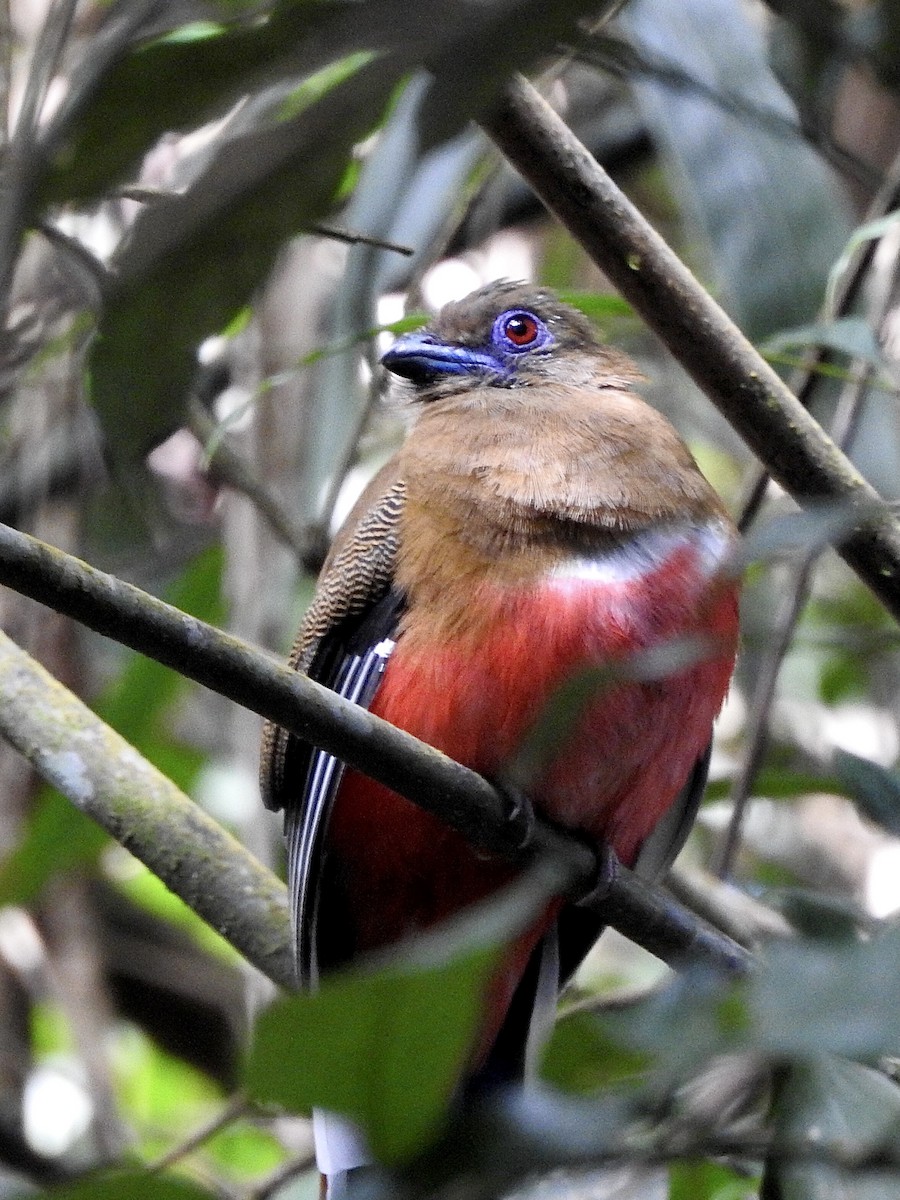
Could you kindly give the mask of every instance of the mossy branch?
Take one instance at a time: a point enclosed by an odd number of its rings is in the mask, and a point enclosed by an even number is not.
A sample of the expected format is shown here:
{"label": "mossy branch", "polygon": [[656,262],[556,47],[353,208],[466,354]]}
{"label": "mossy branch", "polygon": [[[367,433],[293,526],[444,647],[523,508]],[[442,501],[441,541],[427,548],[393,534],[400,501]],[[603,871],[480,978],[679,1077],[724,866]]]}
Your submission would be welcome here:
{"label": "mossy branch", "polygon": [[0,733],[27,758],[40,775],[151,869],[172,890],[258,968],[281,986],[292,986],[294,976],[286,888],[235,839],[6,635],[0,632]]}

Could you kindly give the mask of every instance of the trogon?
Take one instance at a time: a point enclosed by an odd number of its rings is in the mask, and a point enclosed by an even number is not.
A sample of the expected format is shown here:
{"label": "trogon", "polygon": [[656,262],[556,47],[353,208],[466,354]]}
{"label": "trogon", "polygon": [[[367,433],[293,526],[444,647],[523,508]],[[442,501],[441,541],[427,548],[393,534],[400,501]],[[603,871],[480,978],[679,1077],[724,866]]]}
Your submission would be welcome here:
{"label": "trogon", "polygon": [[[704,783],[711,731],[732,675],[738,633],[737,584],[724,568],[737,534],[724,508],[672,425],[634,391],[641,377],[627,356],[598,342],[586,317],[546,290],[501,280],[447,306],[422,330],[399,337],[381,361],[397,377],[392,398],[410,417],[406,442],[369,484],[333,544],[293,649],[293,666],[491,779],[497,779],[564,680],[586,666],[622,666],[616,683],[599,691],[528,786],[528,798],[543,816],[615,851],[623,862],[655,874],[673,859],[691,825]],[[283,809],[299,978],[305,986],[361,955],[428,928],[501,888],[514,874],[510,863],[485,856],[432,814],[272,725],[263,737],[262,784],[267,805]],[[460,1087],[488,1086],[521,1073],[537,994],[545,992],[548,961],[555,994],[599,934],[599,920],[559,898],[510,949],[485,999],[484,1026]],[[317,1115],[319,1167],[334,1181],[366,1159],[358,1136],[330,1114]],[[627,664],[634,655],[683,637],[700,637],[708,650],[663,679],[628,678]]]}

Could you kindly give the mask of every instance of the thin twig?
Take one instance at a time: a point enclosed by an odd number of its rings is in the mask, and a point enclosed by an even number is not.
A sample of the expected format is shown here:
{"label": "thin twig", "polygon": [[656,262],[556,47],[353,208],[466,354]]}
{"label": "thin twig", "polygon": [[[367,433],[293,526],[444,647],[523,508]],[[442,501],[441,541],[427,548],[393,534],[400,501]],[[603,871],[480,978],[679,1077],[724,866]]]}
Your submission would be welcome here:
{"label": "thin twig", "polygon": [[102,303],[104,291],[108,283],[108,272],[105,266],[81,241],[65,233],[51,222],[42,220],[35,223],[35,227],[51,245],[58,249],[69,258],[89,284],[90,298],[85,297],[85,306],[99,313]]}
{"label": "thin twig", "polygon": [[739,769],[731,787],[729,801],[731,810],[727,830],[711,856],[710,867],[722,879],[731,875],[740,846],[742,826],[754,783],[761,767],[768,741],[769,716],[774,699],[781,666],[792,644],[796,623],[809,597],[815,566],[819,557],[818,553],[806,556],[795,572],[784,596],[772,630],[767,640],[767,651],[760,666],[752,696],[746,723],[745,745]]}
{"label": "thin twig", "polygon": [[278,538],[294,552],[301,566],[309,570],[318,569],[322,562],[321,546],[322,538],[318,528],[308,529],[300,528],[270,489],[259,479],[246,459],[236,452],[221,435],[222,429],[199,399],[191,397],[188,407],[188,423],[191,431],[204,448],[212,447],[208,471],[213,479],[244,495],[250,500]]}
{"label": "thin twig", "polygon": [[[593,888],[589,905],[621,932],[672,964],[696,957],[720,969],[746,970],[749,960],[744,950],[680,907],[667,893],[638,879],[610,855],[602,870],[592,847],[511,804],[482,777],[424,743],[248,645],[25,534],[0,525],[0,581],[169,666],[320,747],[439,817],[480,848],[523,863],[539,852],[559,863],[564,890],[580,897]],[[137,785],[127,806],[113,804],[109,812],[93,787],[86,798],[57,770],[54,783],[83,806],[97,804],[91,814],[132,850],[141,838],[139,856],[174,890],[277,982],[284,983],[287,925],[281,930],[282,909],[255,914],[268,931],[261,939],[275,960],[270,967],[262,965],[263,950],[245,927],[240,934],[253,950],[249,953],[223,924],[234,918],[243,885],[219,877],[209,856],[200,852],[201,864],[215,879],[198,896],[190,838],[179,834],[155,844],[157,806],[143,798]],[[43,716],[33,701],[13,714],[11,701],[0,714],[5,733],[45,774],[58,760],[47,763],[40,731]],[[32,679],[36,675],[24,653],[0,641],[9,664]],[[139,815],[139,830],[130,826],[132,803]],[[210,832],[193,833],[200,848]],[[28,744],[20,744],[24,726],[30,727]],[[151,774],[146,786],[163,787]],[[182,817],[175,799],[173,821]],[[267,888],[270,910],[276,893]],[[97,769],[106,771],[102,755]]]}
{"label": "thin twig", "polygon": [[32,146],[49,85],[57,70],[73,20],[78,0],[56,0],[51,5],[32,54],[28,76],[14,131],[13,142],[21,152]]}
{"label": "thin twig", "polygon": [[146,1171],[150,1174],[160,1173],[188,1156],[216,1134],[242,1116],[252,1107],[252,1103],[240,1092],[229,1099],[222,1109],[185,1139],[146,1166]]}
{"label": "thin twig", "polygon": [[[731,788],[731,813],[728,826],[713,857],[712,869],[723,878],[732,873],[740,845],[742,825],[755,780],[762,763],[768,739],[769,717],[782,664],[792,644],[796,625],[809,597],[820,552],[814,551],[805,556],[793,570],[758,674],[747,720],[744,752],[740,768]],[[832,436],[838,446],[845,448],[851,444],[876,372],[870,363],[858,363],[854,377],[844,389],[832,425]],[[841,281],[830,312],[823,312],[822,319],[833,319],[845,311],[859,291],[871,265],[875,242],[869,240],[857,253],[850,269]],[[900,158],[898,154],[884,186],[873,204],[869,219],[873,220],[896,207],[900,200]],[[877,325],[884,321],[890,293],[887,288],[873,317]],[[804,381],[804,403],[810,399],[815,377],[812,368]],[[763,474],[754,494],[758,507],[764,497],[768,478]],[[750,521],[757,510],[748,504],[742,515],[743,525]]]}
{"label": "thin twig", "polygon": [[678,900],[751,951],[756,950],[761,942],[776,937],[787,937],[793,933],[792,926],[782,914],[754,897],[705,871],[675,867],[666,876],[666,884]]}
{"label": "thin twig", "polygon": [[314,1153],[310,1153],[287,1162],[272,1172],[268,1177],[251,1190],[248,1200],[269,1200],[278,1193],[285,1184],[314,1167],[316,1162]]}
{"label": "thin twig", "polygon": [[[746,724],[745,746],[740,768],[732,786],[730,795],[731,813],[727,829],[712,859],[711,867],[722,879],[731,874],[740,845],[742,824],[755,780],[762,764],[768,740],[769,719],[782,664],[792,645],[796,625],[810,596],[816,567],[822,552],[817,549],[804,555],[793,570],[791,578],[785,586],[780,609],[766,643],[766,651],[757,676]],[[834,419],[832,432],[837,444],[843,447],[852,442],[875,370],[867,364],[860,368],[858,377],[843,393]]]}
{"label": "thin twig", "polygon": [[837,549],[894,616],[900,618],[900,524],[874,489],[839,450],[772,369],[530,84],[519,76],[481,123],[512,163],[664,342],[778,480],[800,502],[831,500],[874,505],[859,526]]}
{"label": "thin twig", "polygon": [[[838,281],[832,297],[830,307],[823,307],[818,319],[822,322],[833,321],[847,314],[856,300],[871,266],[878,240],[868,239],[854,249],[849,266]],[[802,367],[790,378],[791,389],[804,406],[809,405],[814,389],[819,380],[819,366],[833,355],[826,347],[818,347],[808,351]],[[864,219],[867,224],[900,207],[900,155],[897,154]],[[745,499],[741,505],[738,526],[741,532],[745,532],[756,518],[765,498],[769,482],[769,473],[762,469],[750,482]]]}
{"label": "thin twig", "polygon": [[340,241],[347,244],[354,245],[361,244],[411,257],[415,252],[415,248],[377,237],[321,224],[315,224],[309,228],[308,232],[327,238]]}

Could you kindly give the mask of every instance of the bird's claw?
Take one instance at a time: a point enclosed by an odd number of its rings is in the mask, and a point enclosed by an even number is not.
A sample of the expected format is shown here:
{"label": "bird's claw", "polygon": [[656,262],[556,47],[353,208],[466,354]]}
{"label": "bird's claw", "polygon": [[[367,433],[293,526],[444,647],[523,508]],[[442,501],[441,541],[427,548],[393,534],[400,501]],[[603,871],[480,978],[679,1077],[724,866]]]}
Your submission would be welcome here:
{"label": "bird's claw", "polygon": [[536,819],[532,804],[522,793],[505,791],[504,795],[507,800],[506,824],[515,840],[515,848],[517,852],[525,850],[532,842],[534,838]]}
{"label": "bird's claw", "polygon": [[504,812],[503,853],[517,854],[526,850],[533,842],[536,828],[536,818],[531,802],[524,793],[506,780],[490,778],[490,783],[504,800]]}
{"label": "bird's claw", "polygon": [[611,889],[618,876],[619,860],[613,849],[605,842],[594,845],[597,864],[596,870],[582,894],[573,901],[576,906],[596,910],[608,897]]}

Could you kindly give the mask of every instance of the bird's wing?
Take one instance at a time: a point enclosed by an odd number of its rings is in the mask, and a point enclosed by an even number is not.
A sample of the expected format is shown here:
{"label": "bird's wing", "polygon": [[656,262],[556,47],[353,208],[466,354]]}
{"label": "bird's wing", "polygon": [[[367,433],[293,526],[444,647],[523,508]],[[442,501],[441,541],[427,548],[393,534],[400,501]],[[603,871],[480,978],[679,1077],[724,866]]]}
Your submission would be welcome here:
{"label": "bird's wing", "polygon": [[[535,949],[516,991],[499,1034],[486,1060],[469,1083],[469,1091],[476,1092],[522,1078],[526,1073],[532,1053],[539,1050],[543,1036],[552,1028],[558,993],[570,979],[604,930],[603,915],[568,903],[563,907],[555,926]],[[641,847],[634,866],[635,871],[646,879],[657,879],[668,869],[681,849],[692,826],[705,789],[711,744],[696,763],[672,807]]]}
{"label": "bird's wing", "polygon": [[634,865],[635,871],[644,878],[655,880],[665,874],[680,852],[694,824],[706,786],[712,745],[711,740],[704,752],[697,761],[676,800],[643,843]]}
{"label": "bird's wing", "polygon": [[[374,478],[362,494],[334,542],[322,570],[313,600],[306,612],[291,651],[288,665],[310,675],[314,659],[319,658],[319,674],[312,676],[324,683],[325,664],[319,654],[323,644],[330,644],[336,635],[349,626],[391,589],[399,535],[399,523],[405,498],[405,484],[398,474],[396,461],[392,459]],[[266,806],[276,810],[282,808],[296,790],[295,752],[303,743],[275,724],[266,721],[263,732],[260,766],[260,789]]]}
{"label": "bird's wing", "polygon": [[[674,803],[640,848],[633,869],[643,878],[654,880],[662,876],[678,855],[691,829],[705,789],[711,748],[711,742],[702,756],[698,759]],[[566,905],[559,918],[559,940],[560,986],[564,985],[571,977],[604,929],[602,916],[573,905]]]}
{"label": "bird's wing", "polygon": [[[290,658],[291,665],[350,700],[367,708],[373,699],[393,644],[393,636],[403,608],[403,598],[391,587],[406,489],[393,461],[378,474],[357,503],[325,563],[314,598],[303,621]],[[344,768],[338,759],[313,747],[273,724],[265,725],[260,770],[261,791],[268,808],[284,808],[288,871],[300,978],[305,984],[314,980],[316,908],[323,866],[323,835]]]}

